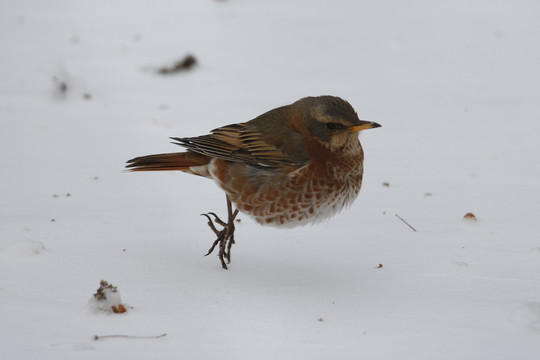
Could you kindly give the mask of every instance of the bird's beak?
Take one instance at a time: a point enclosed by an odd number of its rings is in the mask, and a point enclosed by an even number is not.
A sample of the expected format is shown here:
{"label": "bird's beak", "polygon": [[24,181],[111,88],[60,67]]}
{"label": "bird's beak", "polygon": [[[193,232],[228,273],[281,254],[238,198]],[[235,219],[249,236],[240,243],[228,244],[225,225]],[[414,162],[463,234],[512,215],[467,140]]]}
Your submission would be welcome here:
{"label": "bird's beak", "polygon": [[365,121],[360,121],[360,125],[353,126],[347,129],[348,131],[353,132],[358,132],[363,130],[381,127],[381,125],[377,123],[373,122]]}

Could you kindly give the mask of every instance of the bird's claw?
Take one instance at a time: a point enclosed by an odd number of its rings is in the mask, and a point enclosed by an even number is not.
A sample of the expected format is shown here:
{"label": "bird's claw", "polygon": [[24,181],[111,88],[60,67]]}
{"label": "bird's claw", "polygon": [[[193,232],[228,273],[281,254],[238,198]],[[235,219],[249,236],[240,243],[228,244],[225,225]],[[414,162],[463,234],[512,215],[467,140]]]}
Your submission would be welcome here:
{"label": "bird's claw", "polygon": [[[234,237],[234,232],[235,228],[234,223],[234,219],[238,211],[236,210],[229,219],[229,223],[226,223],[219,218],[215,213],[211,212],[205,214],[201,214],[201,216],[205,216],[208,220],[208,225],[215,234],[216,234],[217,238],[212,245],[205,256],[210,255],[214,250],[219,243],[219,250],[218,255],[223,269],[228,269],[226,264],[230,263],[231,250],[232,244],[235,244]],[[224,227],[222,230],[218,230],[215,225],[214,222]],[[213,219],[209,216],[211,215],[215,218]]]}

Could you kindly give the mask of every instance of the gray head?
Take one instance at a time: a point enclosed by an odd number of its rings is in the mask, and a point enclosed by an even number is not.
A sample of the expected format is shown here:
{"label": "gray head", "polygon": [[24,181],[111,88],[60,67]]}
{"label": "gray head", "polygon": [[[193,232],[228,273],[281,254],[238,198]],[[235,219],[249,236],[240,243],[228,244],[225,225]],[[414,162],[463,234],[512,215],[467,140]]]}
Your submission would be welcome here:
{"label": "gray head", "polygon": [[308,130],[319,142],[332,151],[344,148],[348,146],[354,146],[358,143],[357,136],[358,132],[367,129],[381,127],[378,123],[360,120],[357,114],[351,105],[346,101],[338,97],[330,96],[320,96],[318,97],[306,97],[295,102],[292,106],[302,110],[304,114],[303,118],[305,122],[304,125]]}

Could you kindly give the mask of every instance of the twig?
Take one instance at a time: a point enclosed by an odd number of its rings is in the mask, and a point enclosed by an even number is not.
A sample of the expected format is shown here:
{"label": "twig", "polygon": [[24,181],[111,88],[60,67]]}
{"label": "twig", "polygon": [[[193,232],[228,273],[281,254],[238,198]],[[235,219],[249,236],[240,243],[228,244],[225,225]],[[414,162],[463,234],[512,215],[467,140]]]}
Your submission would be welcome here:
{"label": "twig", "polygon": [[155,336],[143,336],[123,335],[104,335],[100,336],[96,335],[93,338],[95,341],[108,338],[119,338],[138,339],[157,339],[163,337],[167,335],[168,334],[164,333],[163,334]]}
{"label": "twig", "polygon": [[410,228],[414,231],[417,232],[417,230],[406,221],[398,215],[396,214],[394,215],[398,218]]}

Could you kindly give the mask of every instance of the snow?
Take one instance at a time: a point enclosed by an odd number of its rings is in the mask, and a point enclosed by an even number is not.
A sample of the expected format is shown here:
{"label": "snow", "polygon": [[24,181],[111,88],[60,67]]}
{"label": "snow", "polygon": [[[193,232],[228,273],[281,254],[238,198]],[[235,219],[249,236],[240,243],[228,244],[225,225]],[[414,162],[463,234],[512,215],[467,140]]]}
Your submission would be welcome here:
{"label": "snow", "polygon": [[7,245],[0,254],[4,261],[10,261],[15,258],[25,258],[30,257],[41,254],[44,250],[44,246],[42,241],[38,241],[27,239],[21,239],[13,242]]}
{"label": "snow", "polygon": [[[227,0],[143,1],[25,1],[0,4],[0,127],[0,167],[0,359],[93,359],[97,358],[166,359],[536,359],[540,357],[540,273],[539,176],[540,86],[539,3],[534,1],[495,2],[484,0],[443,2],[282,0],[270,1]],[[168,136],[196,136],[226,124],[248,120],[261,113],[309,95],[339,95],[350,102],[362,118],[380,123],[384,127],[361,134],[366,157],[363,190],[351,209],[320,225],[285,230],[261,226],[241,215],[229,270],[223,271],[216,256],[203,257],[214,238],[200,214],[209,211],[226,214],[224,194],[210,181],[180,173],[124,173],[124,162],[134,156],[179,150],[169,142]],[[123,314],[98,314],[88,310],[88,301],[103,279],[115,285],[131,308]],[[174,63],[191,53],[199,62],[191,71],[160,76],[155,70]],[[93,338],[97,335],[156,336],[160,338]],[[478,221],[463,221],[466,212],[473,212]],[[394,215],[399,215],[418,231],[412,230]]]}

